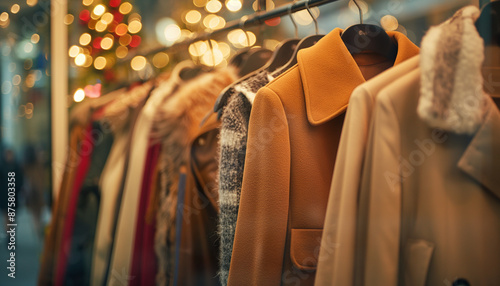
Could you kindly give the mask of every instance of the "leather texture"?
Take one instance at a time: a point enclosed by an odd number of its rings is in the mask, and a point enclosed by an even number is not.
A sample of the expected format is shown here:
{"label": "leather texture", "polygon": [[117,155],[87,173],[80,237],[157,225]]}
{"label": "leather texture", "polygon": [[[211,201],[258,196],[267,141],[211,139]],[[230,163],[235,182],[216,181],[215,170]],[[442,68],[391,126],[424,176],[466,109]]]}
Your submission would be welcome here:
{"label": "leather texture", "polygon": [[200,130],[196,138],[191,145],[190,171],[187,176],[182,218],[181,233],[181,238],[178,244],[180,248],[178,281],[177,285],[211,285],[216,286],[221,284],[217,276],[219,252],[219,240],[217,234],[217,220],[219,211],[217,182],[218,160],[217,154],[219,129],[220,124],[214,112]]}

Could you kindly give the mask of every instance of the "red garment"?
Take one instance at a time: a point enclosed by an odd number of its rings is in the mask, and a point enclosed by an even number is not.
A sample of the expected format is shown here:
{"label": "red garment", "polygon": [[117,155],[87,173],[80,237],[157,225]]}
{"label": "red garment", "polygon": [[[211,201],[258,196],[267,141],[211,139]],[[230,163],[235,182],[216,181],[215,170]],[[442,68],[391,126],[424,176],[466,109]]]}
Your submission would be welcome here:
{"label": "red garment", "polygon": [[155,285],[155,280],[157,268],[157,263],[154,248],[154,239],[156,222],[146,223],[146,212],[151,193],[151,188],[153,181],[154,173],[158,160],[160,148],[160,144],[149,145],[147,153],[142,184],[137,217],[135,236],[132,260],[130,273],[130,277],[133,277],[128,286],[142,286]]}
{"label": "red garment", "polygon": [[61,249],[59,252],[58,262],[56,268],[55,286],[62,286],[64,283],[64,279],[71,247],[73,229],[79,194],[84,180],[89,169],[92,154],[95,142],[92,137],[92,122],[90,122],[85,131],[84,138],[80,144],[79,152],[81,157],[81,159],[78,165],[72,189],[71,196],[68,206],[67,215],[64,225],[61,243]]}

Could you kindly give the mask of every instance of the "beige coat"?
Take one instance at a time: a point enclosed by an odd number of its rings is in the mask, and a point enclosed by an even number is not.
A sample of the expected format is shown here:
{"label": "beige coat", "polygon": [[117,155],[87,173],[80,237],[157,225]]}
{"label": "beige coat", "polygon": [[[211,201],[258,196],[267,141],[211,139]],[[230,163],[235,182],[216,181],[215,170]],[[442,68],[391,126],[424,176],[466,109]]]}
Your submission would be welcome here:
{"label": "beige coat", "polygon": [[472,136],[460,135],[431,128],[418,117],[416,110],[419,98],[420,70],[416,69],[379,93],[376,104],[372,133],[370,137],[361,186],[360,209],[367,211],[360,215],[367,235],[360,234],[364,259],[357,275],[362,285],[448,285],[458,278],[466,278],[471,285],[498,285],[500,278],[500,179],[497,172],[500,168],[500,112],[489,97],[485,117],[479,129]]}
{"label": "beige coat", "polygon": [[363,162],[365,156],[372,113],[375,102],[376,96],[380,90],[401,76],[418,67],[419,55],[393,68],[386,71],[356,88],[351,96],[341,137],[332,182],[323,232],[315,285],[352,285],[354,277],[354,256],[356,252],[355,242],[356,238],[356,227],[358,195]]}
{"label": "beige coat", "polygon": [[[473,21],[480,11],[471,6],[458,11],[451,20],[430,29],[422,43],[419,67],[400,77],[376,94],[365,156],[347,158],[345,166],[349,168],[363,162],[362,170],[345,176],[345,190],[352,190],[351,182],[359,186],[359,192],[348,193],[332,191],[340,199],[329,206],[338,206],[337,210],[329,210],[332,233],[331,241],[324,235],[323,244],[320,266],[322,285],[499,285],[500,275],[500,178],[497,173],[500,168],[500,112],[489,95],[483,91],[483,74],[487,79],[484,85],[491,93],[500,94],[491,78],[499,78],[499,69],[489,69],[490,75],[481,70],[484,56],[483,42],[477,34]],[[350,243],[344,238],[353,232],[357,233],[355,243]],[[332,273],[323,268],[329,258],[333,260]],[[392,71],[406,73],[399,66]],[[341,177],[336,166],[336,178]],[[347,269],[348,276],[339,272]],[[354,262],[354,272],[349,268]]]}

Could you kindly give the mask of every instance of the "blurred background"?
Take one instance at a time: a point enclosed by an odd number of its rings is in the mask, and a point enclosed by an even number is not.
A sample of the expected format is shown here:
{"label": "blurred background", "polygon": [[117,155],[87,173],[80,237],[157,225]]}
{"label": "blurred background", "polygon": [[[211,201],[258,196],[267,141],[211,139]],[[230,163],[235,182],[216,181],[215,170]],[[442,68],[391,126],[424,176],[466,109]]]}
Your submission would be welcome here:
{"label": "blurred background", "polygon": [[[253,13],[257,10],[257,2],[250,0],[71,0],[1,0],[0,5],[0,86],[1,90],[0,109],[0,161],[2,182],[1,191],[6,192],[6,173],[16,171],[17,191],[17,271],[15,280],[7,280],[7,239],[5,230],[0,232],[0,262],[0,285],[35,285],[39,267],[39,262],[45,229],[50,219],[50,210],[60,180],[67,142],[68,114],[71,109],[87,98],[94,98],[134,80],[147,78],[172,68],[179,61],[190,58],[202,64],[224,66],[239,49],[248,46],[263,46],[272,49],[283,39],[293,37],[295,29],[289,17],[269,21],[261,26],[246,30],[236,30],[213,40],[214,58],[205,40],[190,45],[188,52],[159,52],[146,58],[140,55],[156,47],[167,46],[190,37],[197,32],[222,28],[229,22]],[[454,0],[359,0],[365,22],[381,25],[385,30],[396,30],[405,34],[418,45],[426,30],[432,25],[442,22],[461,7],[470,4],[479,5],[478,1]],[[317,19],[320,33],[327,33],[335,27],[345,28],[359,22],[359,11],[351,1],[342,0],[311,9]],[[315,33],[313,20],[306,10],[293,14],[300,38]],[[269,10],[293,2],[284,0],[267,0],[265,9]],[[3,199],[0,208],[5,219],[5,204]]]}

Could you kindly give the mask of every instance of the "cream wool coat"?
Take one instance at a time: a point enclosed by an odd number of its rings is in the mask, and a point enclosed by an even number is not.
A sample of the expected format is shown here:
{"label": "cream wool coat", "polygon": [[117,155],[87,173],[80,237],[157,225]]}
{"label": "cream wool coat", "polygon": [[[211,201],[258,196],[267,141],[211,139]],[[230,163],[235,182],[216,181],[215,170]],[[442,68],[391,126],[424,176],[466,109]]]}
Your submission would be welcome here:
{"label": "cream wool coat", "polygon": [[351,96],[341,137],[332,181],[322,239],[315,285],[352,285],[354,276],[354,256],[356,252],[356,228],[358,193],[368,138],[372,113],[378,92],[399,77],[417,68],[419,63],[419,56],[415,56],[399,65],[386,71],[356,88]]}
{"label": "cream wool coat", "polygon": [[[339,207],[356,232],[356,243],[347,245],[356,252],[344,252],[346,244],[335,240],[344,235],[340,215],[335,220],[335,210],[330,210],[326,228],[337,228],[331,242],[323,236],[318,285],[453,285],[460,277],[472,285],[498,285],[500,278],[500,198],[500,111],[488,94],[484,93],[481,72],[483,57],[482,41],[474,30],[473,21],[479,12],[476,7],[465,7],[449,21],[431,30],[423,41],[419,66],[378,92],[373,109],[373,115],[361,175],[357,172],[345,177],[359,186],[359,192],[342,194],[341,198],[351,197],[350,203]],[[355,267],[344,275],[337,271],[351,267]],[[332,257],[328,257],[328,250],[334,249]],[[447,68],[451,73],[438,73]],[[329,273],[325,267],[333,267],[333,271]],[[450,41],[450,37],[464,42]],[[351,263],[343,268],[341,263]],[[340,194],[332,188],[332,194]],[[325,263],[331,259],[334,265]],[[329,206],[338,205],[342,200]]]}

